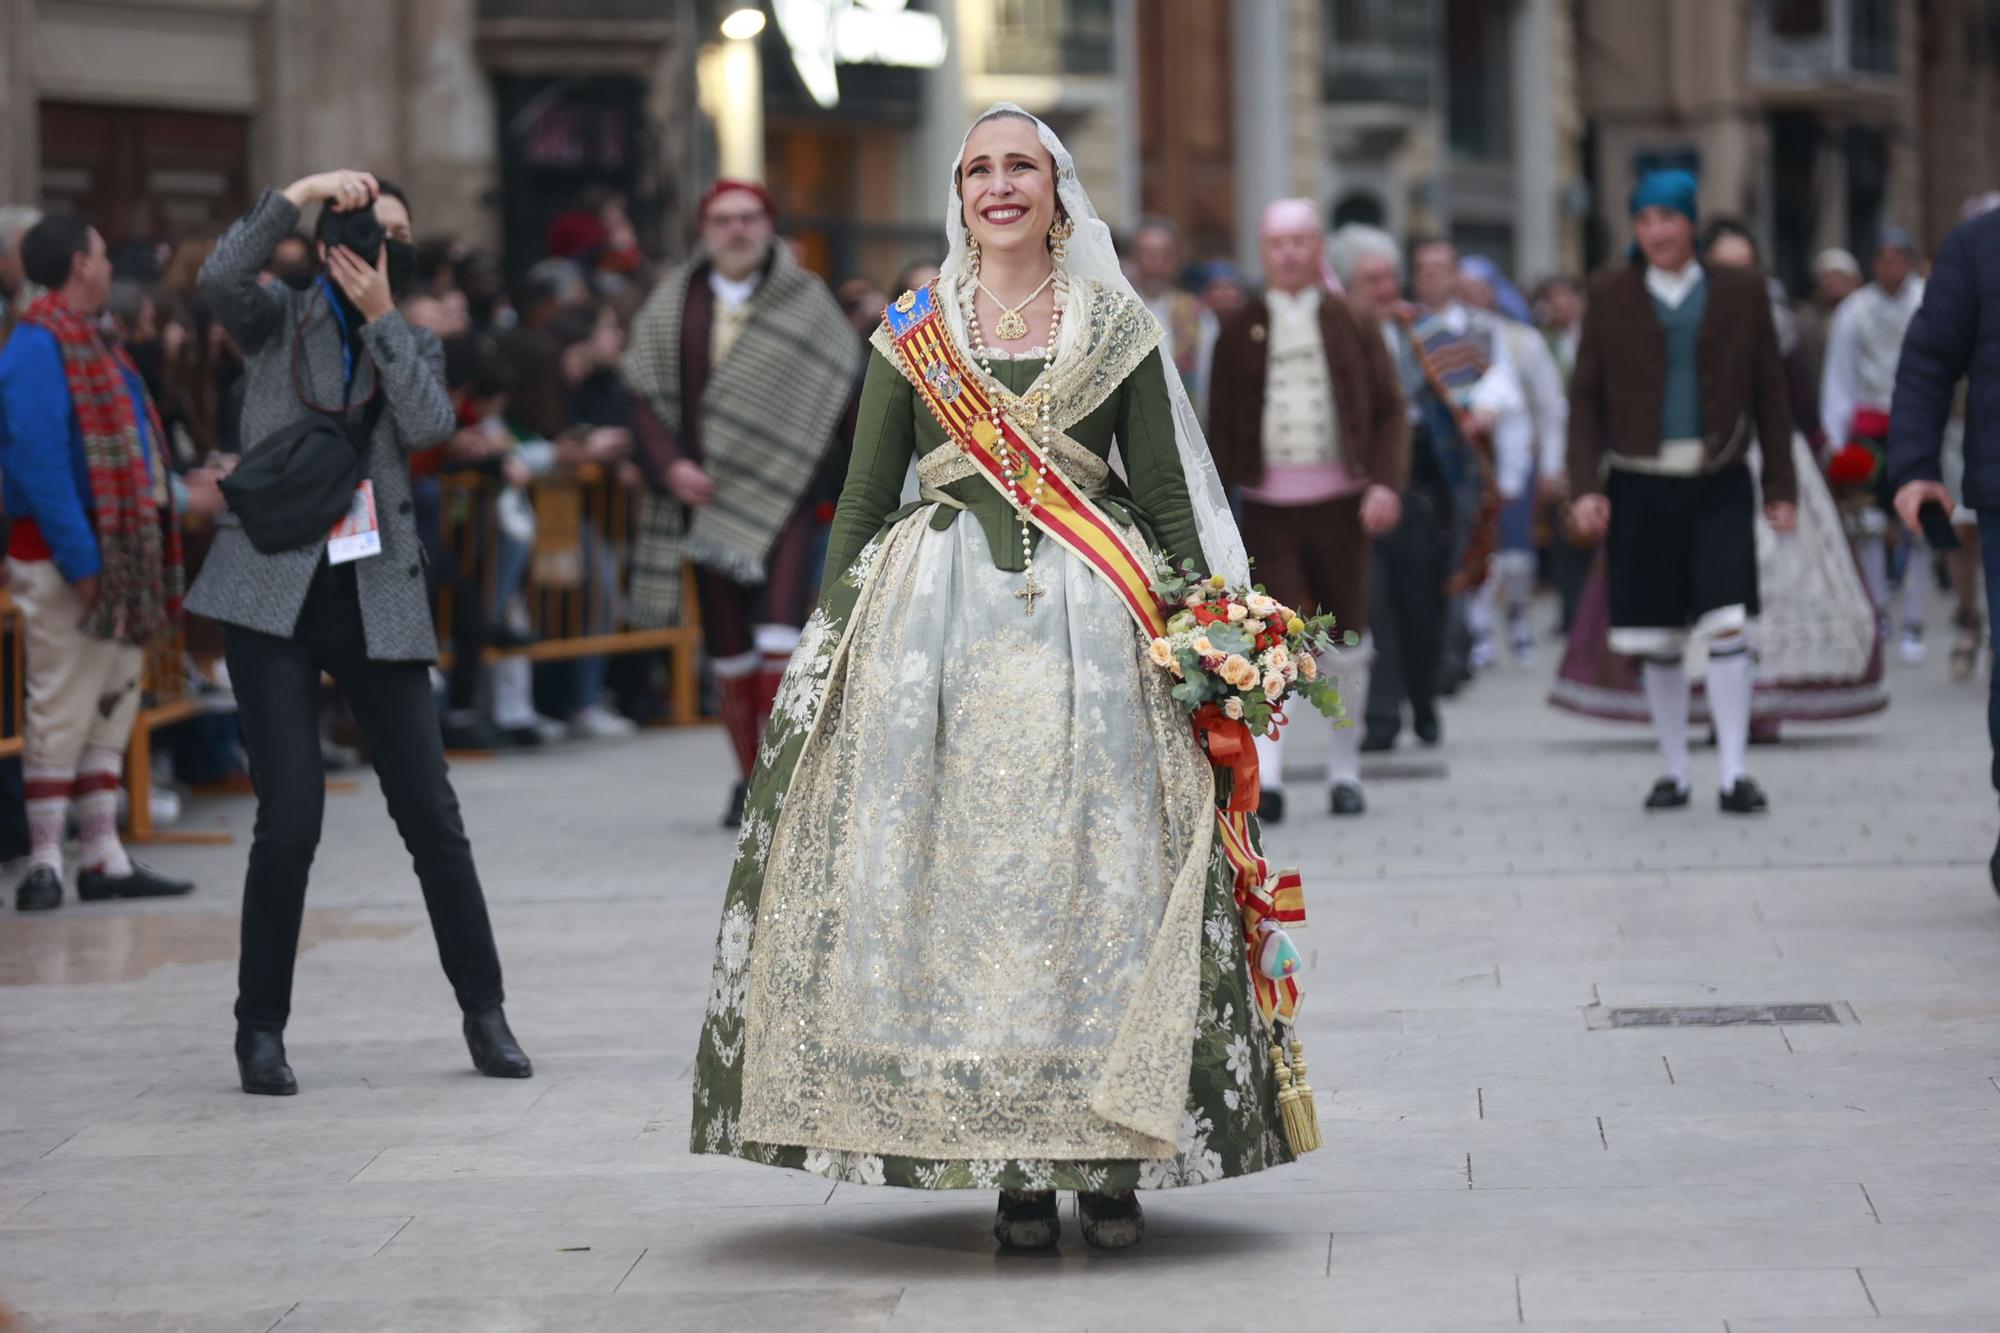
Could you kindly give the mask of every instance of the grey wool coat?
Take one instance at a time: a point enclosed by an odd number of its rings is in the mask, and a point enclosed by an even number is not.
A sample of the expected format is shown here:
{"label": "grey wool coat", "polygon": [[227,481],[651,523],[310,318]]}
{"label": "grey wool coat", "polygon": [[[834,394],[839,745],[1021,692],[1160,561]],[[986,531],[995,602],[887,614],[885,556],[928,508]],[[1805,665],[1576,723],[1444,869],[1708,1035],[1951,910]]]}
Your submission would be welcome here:
{"label": "grey wool coat", "polygon": [[[369,658],[387,661],[431,661],[437,646],[425,574],[426,559],[413,516],[409,455],[447,440],[457,425],[445,385],[442,344],[433,332],[414,328],[394,311],[364,325],[360,338],[368,354],[357,367],[351,400],[358,406],[379,389],[384,405],[373,432],[367,474],[373,485],[383,551],[356,563],[357,587]],[[226,232],[198,275],[201,293],[245,353],[247,382],[241,433],[246,455],[272,433],[308,412],[302,393],[321,406],[339,407],[343,383],[343,342],[334,310],[317,285],[302,293],[278,283],[260,284],[259,274],[278,241],[298,228],[300,211],[280,193],[267,190],[249,212]],[[217,538],[187,599],[187,610],[225,624],[290,638],[325,545],[272,554],[257,551],[233,515],[219,516]]]}

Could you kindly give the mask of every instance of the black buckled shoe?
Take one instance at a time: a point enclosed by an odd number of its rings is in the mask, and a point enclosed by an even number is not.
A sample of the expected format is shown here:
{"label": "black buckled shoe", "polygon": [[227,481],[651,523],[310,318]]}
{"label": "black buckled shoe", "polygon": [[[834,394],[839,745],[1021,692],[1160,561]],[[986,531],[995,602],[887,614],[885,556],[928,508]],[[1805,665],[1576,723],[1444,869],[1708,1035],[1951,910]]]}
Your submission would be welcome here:
{"label": "black buckled shoe", "polygon": [[1285,816],[1286,800],[1284,792],[1278,789],[1264,788],[1261,792],[1258,811],[1260,822],[1264,824],[1277,824],[1282,822]]}
{"label": "black buckled shoe", "polygon": [[1439,744],[1442,738],[1441,720],[1435,715],[1431,715],[1414,721],[1414,731],[1420,743],[1426,747],[1433,747]]}
{"label": "black buckled shoe", "polygon": [[121,876],[108,875],[99,870],[81,869],[77,879],[78,897],[86,902],[121,898],[151,898],[189,895],[195,888],[194,882],[169,878],[134,860],[131,873]]}
{"label": "black buckled shoe", "polygon": [[475,1069],[485,1076],[497,1078],[527,1078],[532,1076],[532,1064],[511,1032],[502,1008],[497,1005],[478,1013],[465,1015],[463,1028]]}
{"label": "black buckled shoe", "polygon": [[1653,786],[1644,802],[1644,809],[1651,810],[1679,809],[1687,806],[1690,801],[1690,788],[1670,776],[1660,778]]}
{"label": "black buckled shoe", "polygon": [[1060,1239],[1060,1223],[1056,1191],[1009,1191],[1001,1191],[993,1233],[1003,1250],[1022,1252],[1042,1251],[1054,1248]]}
{"label": "black buckled shoe", "polygon": [[47,865],[35,864],[18,888],[15,903],[17,911],[28,912],[52,910],[60,906],[63,898],[63,887],[60,875]]}
{"label": "black buckled shoe", "polygon": [[290,1096],[298,1092],[296,1080],[288,1063],[281,1032],[239,1025],[235,1041],[235,1052],[242,1089],[247,1095]]}
{"label": "black buckled shoe", "polygon": [[1756,782],[1747,776],[1740,777],[1730,788],[1719,795],[1718,804],[1722,812],[1736,814],[1756,814],[1768,811],[1768,800]]}
{"label": "black buckled shoe", "polygon": [[747,782],[738,781],[734,786],[728,807],[722,822],[722,827],[729,829],[741,828],[747,800]]}
{"label": "black buckled shoe", "polygon": [[1111,1250],[1127,1248],[1137,1244],[1144,1235],[1145,1221],[1136,1193],[1130,1190],[1112,1194],[1079,1193],[1077,1197],[1081,1230],[1086,1243],[1094,1249]]}
{"label": "black buckled shoe", "polygon": [[1366,812],[1366,802],[1361,788],[1356,784],[1348,782],[1338,782],[1332,788],[1329,804],[1331,813],[1336,816],[1358,816]]}

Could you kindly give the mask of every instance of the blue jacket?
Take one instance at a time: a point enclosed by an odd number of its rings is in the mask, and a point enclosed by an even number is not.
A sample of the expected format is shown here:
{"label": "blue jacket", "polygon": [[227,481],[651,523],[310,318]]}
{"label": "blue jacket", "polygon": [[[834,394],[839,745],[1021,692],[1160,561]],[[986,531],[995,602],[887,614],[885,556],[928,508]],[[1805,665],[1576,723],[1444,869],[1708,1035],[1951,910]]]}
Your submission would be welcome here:
{"label": "blue jacket", "polygon": [[1914,480],[1941,480],[1940,445],[1959,379],[1970,376],[1965,418],[1965,496],[1954,498],[1974,509],[2000,508],[2000,212],[1990,212],[1961,223],[1947,235],[1938,252],[1920,308],[1907,331],[1897,369],[1886,468],[1892,487]]}
{"label": "blue jacket", "polygon": [[[33,518],[41,531],[65,580],[73,582],[96,575],[102,566],[94,526],[93,501],[81,430],[68,389],[60,348],[52,332],[35,325],[18,325],[0,352],[0,500],[9,519]],[[130,393],[149,472],[154,463],[143,379],[131,370],[121,371]]]}

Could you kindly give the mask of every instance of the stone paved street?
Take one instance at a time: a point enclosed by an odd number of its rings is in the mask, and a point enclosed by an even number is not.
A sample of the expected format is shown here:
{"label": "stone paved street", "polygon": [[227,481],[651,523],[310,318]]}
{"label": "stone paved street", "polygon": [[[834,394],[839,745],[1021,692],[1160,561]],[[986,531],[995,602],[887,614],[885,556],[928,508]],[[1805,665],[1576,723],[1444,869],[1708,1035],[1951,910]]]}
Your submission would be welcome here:
{"label": "stone paved street", "polygon": [[[1070,1231],[1058,1258],[1000,1259],[990,1238],[991,1196],[884,1192],[687,1155],[689,1069],[731,839],[714,828],[728,755],[720,732],[676,733],[457,767],[509,972],[510,1013],[539,1070],[531,1082],[489,1082],[471,1073],[416,889],[371,781],[330,799],[289,1044],[304,1091],[291,1101],[243,1097],[229,1056],[235,917],[251,805],[242,798],[196,802],[187,822],[233,830],[234,847],[154,849],[153,862],[204,884],[182,904],[74,906],[39,920],[0,914],[0,1298],[32,1333],[613,1329],[1012,1330],[1269,1328],[1417,1333],[1513,1328],[1681,1333],[1991,1333],[2000,1320],[2000,911],[1984,868],[1995,830],[1980,687],[1946,681],[1939,624],[1931,666],[1895,669],[1892,711],[1752,753],[1777,812],[1750,822],[1715,813],[1712,751],[1698,751],[1695,808],[1648,819],[1637,806],[1656,769],[1642,733],[1561,716],[1541,705],[1554,657],[1495,671],[1448,712],[1446,746],[1373,764],[1370,816],[1337,824],[1314,801],[1270,837],[1276,856],[1305,864],[1310,897],[1307,1035],[1328,1147],[1295,1169],[1147,1200],[1152,1235],[1135,1253],[1093,1256]],[[1608,1027],[1619,1006],[1828,1003],[1839,1022],[1714,1028]]]}

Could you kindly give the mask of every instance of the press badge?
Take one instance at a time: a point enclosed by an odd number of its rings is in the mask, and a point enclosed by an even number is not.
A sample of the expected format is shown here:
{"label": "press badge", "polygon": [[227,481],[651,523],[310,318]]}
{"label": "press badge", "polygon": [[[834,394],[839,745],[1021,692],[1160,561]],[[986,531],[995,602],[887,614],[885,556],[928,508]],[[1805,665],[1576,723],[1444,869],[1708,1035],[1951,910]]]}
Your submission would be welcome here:
{"label": "press badge", "polygon": [[333,528],[328,541],[328,562],[334,566],[381,554],[382,546],[371,480],[363,480],[357,488],[346,516]]}

